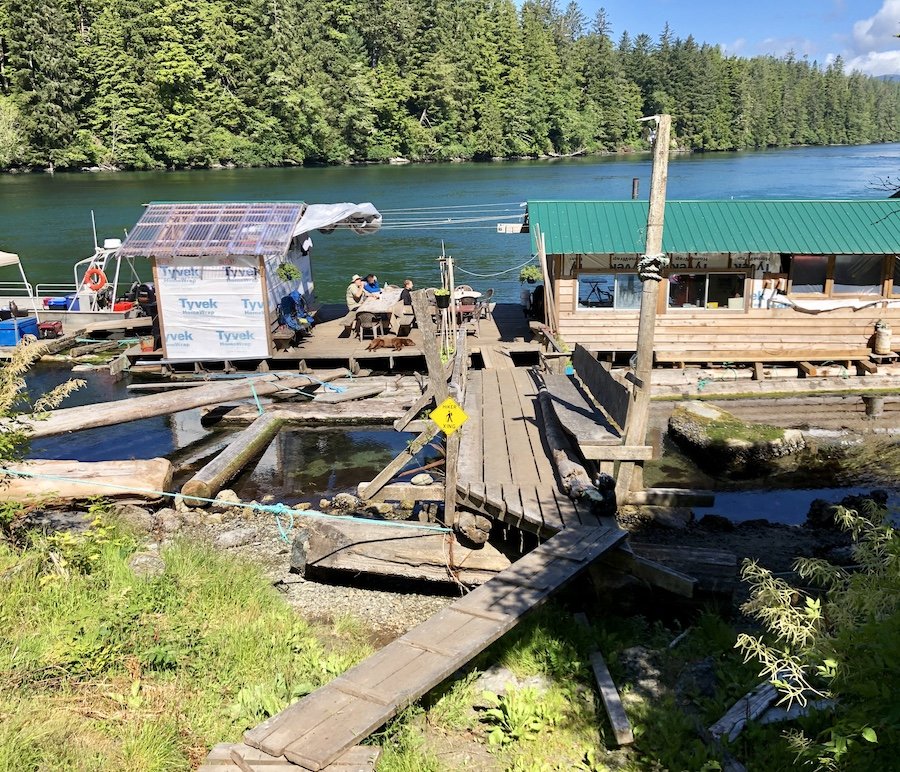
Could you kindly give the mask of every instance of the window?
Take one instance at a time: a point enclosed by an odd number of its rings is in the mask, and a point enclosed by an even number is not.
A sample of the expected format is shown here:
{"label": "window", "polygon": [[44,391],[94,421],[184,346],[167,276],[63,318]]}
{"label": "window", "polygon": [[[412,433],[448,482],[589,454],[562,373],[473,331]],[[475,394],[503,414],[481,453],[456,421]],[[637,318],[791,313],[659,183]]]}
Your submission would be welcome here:
{"label": "window", "polygon": [[882,295],[883,256],[835,255],[833,294]]}
{"label": "window", "polygon": [[792,283],[792,292],[799,294],[821,294],[825,292],[825,285],[830,257],[818,255],[796,255],[792,258],[790,275]]}
{"label": "window", "polygon": [[[693,309],[698,308],[717,309],[737,306],[743,309],[744,284],[745,274],[688,274],[670,274],[668,306],[674,309],[682,308]],[[741,300],[739,304],[729,304],[730,299]]]}
{"label": "window", "polygon": [[893,257],[892,262],[893,269],[892,272],[893,280],[891,293],[894,295],[900,294],[900,257]]}
{"label": "window", "polygon": [[581,274],[578,278],[578,309],[640,309],[641,283],[637,274],[611,274]]}

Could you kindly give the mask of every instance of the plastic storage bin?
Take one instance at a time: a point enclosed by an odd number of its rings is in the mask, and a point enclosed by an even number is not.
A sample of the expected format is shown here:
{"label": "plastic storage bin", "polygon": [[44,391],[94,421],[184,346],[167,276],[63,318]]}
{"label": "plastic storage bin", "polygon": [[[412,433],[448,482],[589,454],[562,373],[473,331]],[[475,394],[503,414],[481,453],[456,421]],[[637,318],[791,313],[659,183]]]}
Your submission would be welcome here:
{"label": "plastic storage bin", "polygon": [[14,318],[0,322],[0,346],[15,346],[24,335],[28,334],[38,337],[38,323],[36,317],[27,317],[25,318]]}

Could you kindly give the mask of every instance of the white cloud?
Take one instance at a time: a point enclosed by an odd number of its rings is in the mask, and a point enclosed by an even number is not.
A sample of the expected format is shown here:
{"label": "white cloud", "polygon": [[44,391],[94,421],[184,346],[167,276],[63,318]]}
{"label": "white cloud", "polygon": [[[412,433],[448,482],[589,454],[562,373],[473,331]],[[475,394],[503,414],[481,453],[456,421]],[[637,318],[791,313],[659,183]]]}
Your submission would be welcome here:
{"label": "white cloud", "polygon": [[722,49],[730,55],[740,55],[741,53],[746,47],[747,42],[745,38],[740,37],[731,42],[722,44]]}
{"label": "white cloud", "polygon": [[884,0],[880,9],[872,16],[854,23],[849,48],[843,52],[847,71],[858,70],[870,75],[887,75],[900,74],[900,40],[895,36],[900,34],[900,0]]}
{"label": "white cloud", "polygon": [[845,61],[845,72],[858,70],[866,74],[875,76],[884,75],[900,75],[900,50],[894,51],[874,51]]}

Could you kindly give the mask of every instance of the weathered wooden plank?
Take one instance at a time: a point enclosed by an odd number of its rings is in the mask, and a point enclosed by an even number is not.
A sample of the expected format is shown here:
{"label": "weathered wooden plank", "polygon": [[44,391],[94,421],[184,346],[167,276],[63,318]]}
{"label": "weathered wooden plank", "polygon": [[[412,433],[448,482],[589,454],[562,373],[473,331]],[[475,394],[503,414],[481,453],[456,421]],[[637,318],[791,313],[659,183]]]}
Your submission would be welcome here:
{"label": "weathered wooden plank", "polygon": [[595,445],[605,444],[614,445],[621,443],[621,438],[618,431],[576,385],[571,376],[544,374],[544,380],[550,393],[550,403],[562,427],[579,442]]}
{"label": "weathered wooden plank", "polygon": [[525,482],[531,484],[538,478],[539,472],[535,459],[535,455],[524,424],[522,407],[519,398],[519,389],[512,370],[498,371],[498,386],[503,402],[504,424],[510,458],[509,462],[513,481],[517,483]]}
{"label": "weathered wooden plank", "polygon": [[[302,768],[290,762],[284,757],[274,757],[250,746],[241,743],[233,746],[225,746],[230,752],[230,758],[242,772],[302,772]],[[374,769],[382,751],[379,746],[365,746],[359,745],[350,748],[325,768],[325,772],[367,772]]]}
{"label": "weathered wooden plank", "polygon": [[440,430],[436,424],[435,424],[420,433],[409,445],[405,450],[400,453],[360,492],[359,497],[365,501],[372,499],[382,488],[386,484],[436,436]]}
{"label": "weathered wooden plank", "polygon": [[594,651],[590,656],[591,665],[602,701],[618,744],[623,745],[628,745],[634,742],[634,735],[617,689],[600,651]]}
{"label": "weathered wooden plank", "polygon": [[510,560],[490,544],[484,544],[475,549],[460,544],[451,533],[382,522],[370,523],[355,520],[307,518],[300,514],[295,517],[295,537],[291,564],[293,569],[311,573],[330,571],[404,577],[419,580],[442,582],[459,582],[466,585],[481,584],[509,566]]}
{"label": "weathered wooden plank", "polygon": [[365,385],[363,386],[349,388],[342,392],[332,391],[323,391],[316,393],[313,399],[314,402],[324,404],[335,404],[357,400],[377,396],[385,390],[384,386],[380,385],[370,386]]}
{"label": "weathered wooden plank", "polygon": [[[378,502],[397,501],[404,505],[410,507],[417,502],[424,501],[440,502],[443,497],[443,485],[439,483],[434,483],[426,485],[414,485],[405,482],[401,483],[386,484],[371,500]],[[364,490],[369,483],[364,481],[359,483],[357,488],[358,492]]]}
{"label": "weathered wooden plank", "polygon": [[624,429],[631,400],[629,390],[622,384],[614,379],[606,368],[588,351],[580,344],[576,344],[572,357],[572,361],[576,374],[597,402],[617,425],[620,429]]}
{"label": "weathered wooden plank", "polygon": [[469,374],[469,382],[466,392],[463,408],[469,418],[459,431],[461,436],[457,469],[460,482],[483,481],[483,454],[481,399],[481,381],[480,374],[474,372]]}
{"label": "weathered wooden plank", "polygon": [[503,419],[503,410],[497,375],[499,371],[482,371],[482,394],[483,436],[484,480],[497,483],[510,483],[513,479],[510,467],[510,456]]}
{"label": "weathered wooden plank", "polygon": [[749,722],[757,719],[778,697],[778,692],[775,686],[769,683],[763,683],[740,699],[717,721],[709,727],[709,733],[716,741],[724,737],[731,741],[737,738],[740,733]]}
{"label": "weathered wooden plank", "polygon": [[585,443],[579,443],[579,447],[585,459],[602,461],[641,460],[651,460],[653,456],[653,446],[633,446]]}

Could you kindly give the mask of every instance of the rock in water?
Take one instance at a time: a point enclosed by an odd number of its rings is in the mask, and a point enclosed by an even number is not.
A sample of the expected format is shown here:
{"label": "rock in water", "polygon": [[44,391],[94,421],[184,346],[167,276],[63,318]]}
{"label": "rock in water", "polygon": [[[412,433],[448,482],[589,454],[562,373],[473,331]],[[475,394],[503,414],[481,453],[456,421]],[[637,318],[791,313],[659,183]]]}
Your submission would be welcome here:
{"label": "rock in water", "polygon": [[710,404],[698,401],[688,401],[680,404],[669,419],[668,430],[670,437],[702,467],[715,472],[749,472],[758,473],[774,466],[776,460],[799,452],[805,448],[805,441],[800,430],[784,429],[762,424],[746,424],[727,411]]}

